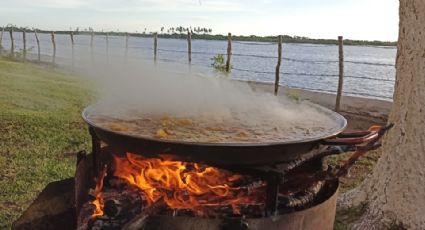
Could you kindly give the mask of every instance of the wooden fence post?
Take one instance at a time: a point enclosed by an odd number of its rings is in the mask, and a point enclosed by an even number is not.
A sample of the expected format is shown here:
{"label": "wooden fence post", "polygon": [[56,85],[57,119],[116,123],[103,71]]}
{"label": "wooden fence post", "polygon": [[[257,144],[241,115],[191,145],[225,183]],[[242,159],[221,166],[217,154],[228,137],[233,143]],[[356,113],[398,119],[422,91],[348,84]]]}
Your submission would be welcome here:
{"label": "wooden fence post", "polygon": [[14,54],[14,45],[13,32],[13,28],[12,26],[10,32],[9,30],[11,42],[11,55],[13,58]]}
{"label": "wooden fence post", "polygon": [[94,31],[92,31],[91,34],[90,47],[90,51],[91,55],[92,63],[94,63],[94,55],[93,50],[94,36]]}
{"label": "wooden fence post", "polygon": [[280,77],[280,68],[282,57],[282,37],[280,34],[278,37],[278,58],[275,73],[275,83],[274,94],[277,95],[279,87]]}
{"label": "wooden fence post", "polygon": [[191,52],[192,54],[191,39],[191,33],[189,30],[187,35],[188,47],[188,60],[190,65],[192,59]]}
{"label": "wooden fence post", "polygon": [[71,45],[72,51],[71,49],[72,53],[72,65],[74,68],[74,63],[75,65],[74,60],[75,62],[74,57],[74,35],[72,31],[71,30],[70,37],[71,41]]}
{"label": "wooden fence post", "polygon": [[109,63],[109,35],[110,34],[106,33],[106,51],[107,63]]}
{"label": "wooden fence post", "polygon": [[27,51],[26,46],[26,32],[24,29],[23,34],[23,60],[25,63],[26,59],[26,49]]}
{"label": "wooden fence post", "polygon": [[337,93],[336,98],[335,111],[340,111],[340,106],[343,88],[344,69],[344,64],[343,45],[343,38],[342,36],[338,36],[339,52],[339,77]]}
{"label": "wooden fence post", "polygon": [[129,37],[128,33],[126,33],[125,42],[125,59],[127,62],[128,54],[128,45]]}
{"label": "wooden fence post", "polygon": [[232,37],[231,33],[228,33],[228,40],[227,53],[226,68],[226,72],[230,72],[231,66],[231,60],[232,50],[231,52],[232,48]]}
{"label": "wooden fence post", "polygon": [[0,38],[0,52],[3,47],[2,46],[2,41],[4,32],[4,28],[3,26],[1,31]]}
{"label": "wooden fence post", "polygon": [[34,30],[34,32],[37,44],[38,52],[38,62],[42,61],[41,60],[40,45],[40,43],[38,35],[36,30]]}
{"label": "wooden fence post", "polygon": [[56,50],[55,35],[53,31],[51,33],[51,37],[53,48],[53,50],[52,63],[55,64],[56,54]]}
{"label": "wooden fence post", "polygon": [[158,36],[156,32],[154,35],[154,62],[158,61],[157,60],[157,46],[158,44],[157,45]]}

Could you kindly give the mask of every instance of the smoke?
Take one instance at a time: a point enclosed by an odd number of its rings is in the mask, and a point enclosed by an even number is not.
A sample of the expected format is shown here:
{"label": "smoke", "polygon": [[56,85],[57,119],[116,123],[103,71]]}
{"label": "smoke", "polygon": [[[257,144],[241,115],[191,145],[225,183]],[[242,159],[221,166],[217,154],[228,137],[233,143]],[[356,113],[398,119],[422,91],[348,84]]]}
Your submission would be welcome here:
{"label": "smoke", "polygon": [[161,116],[165,115],[179,117],[207,117],[214,122],[257,126],[267,130],[276,127],[280,129],[287,129],[293,127],[319,127],[323,128],[330,127],[335,127],[335,120],[308,103],[295,101],[284,96],[281,91],[278,97],[272,94],[272,86],[270,86],[270,93],[262,91],[256,91],[246,82],[233,80],[228,76],[192,67],[162,63],[157,66],[150,62],[144,64],[140,63],[115,64],[86,70],[95,81],[99,94],[99,99],[95,105],[95,113],[125,119],[133,119],[145,116]]}

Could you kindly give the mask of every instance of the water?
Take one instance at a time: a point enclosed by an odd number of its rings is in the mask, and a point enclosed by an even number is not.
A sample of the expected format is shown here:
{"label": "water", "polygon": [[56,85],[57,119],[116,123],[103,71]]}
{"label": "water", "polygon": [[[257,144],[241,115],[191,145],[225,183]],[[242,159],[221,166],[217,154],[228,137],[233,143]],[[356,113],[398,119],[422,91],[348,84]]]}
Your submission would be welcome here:
{"label": "water", "polygon": [[[396,47],[344,46],[344,56],[345,60],[344,67],[344,94],[358,96],[391,100],[393,93],[395,70],[394,64],[396,55]],[[281,68],[280,84],[296,88],[300,88],[334,93],[337,89],[338,77],[338,47],[334,45],[296,44],[283,44],[283,58]],[[274,82],[277,59],[277,44],[271,43],[249,42],[236,42],[232,44],[233,51],[232,63],[233,69],[230,76],[237,79],[267,82]],[[226,54],[227,41],[192,40],[192,63],[198,71],[209,73],[213,72],[211,58],[217,54]],[[107,52],[105,36],[94,36],[94,60],[101,61],[114,60],[125,59],[125,37],[109,36],[109,48]],[[158,38],[158,62],[172,62],[187,65],[187,41],[183,39],[164,39]],[[153,59],[153,38],[129,37],[128,59],[134,62]],[[75,65],[87,63],[90,59],[90,35],[75,35]],[[58,62],[69,63],[72,57],[70,35],[56,35],[56,54]],[[44,60],[50,61],[53,50],[50,34],[39,34],[41,51]],[[28,53],[37,54],[37,48],[34,33],[27,33],[27,45]],[[21,50],[23,46],[22,41],[22,33],[14,33],[15,51]],[[9,33],[4,33],[2,44],[7,51],[10,46],[10,40]],[[37,56],[31,54],[31,59]]]}

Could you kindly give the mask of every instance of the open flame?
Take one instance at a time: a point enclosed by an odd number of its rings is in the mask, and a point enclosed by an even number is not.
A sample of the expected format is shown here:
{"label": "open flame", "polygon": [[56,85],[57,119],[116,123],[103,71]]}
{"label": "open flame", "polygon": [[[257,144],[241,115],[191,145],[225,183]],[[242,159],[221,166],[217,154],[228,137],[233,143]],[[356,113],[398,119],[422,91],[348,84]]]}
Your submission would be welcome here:
{"label": "open flame", "polygon": [[92,216],[93,218],[98,216],[102,216],[103,214],[104,203],[103,200],[102,191],[104,178],[106,175],[106,170],[107,170],[106,166],[105,166],[100,173],[98,177],[96,182],[96,186],[92,194],[95,198],[91,203],[95,206],[94,214],[93,212]]}
{"label": "open flame", "polygon": [[[194,163],[190,163],[168,160],[152,158],[145,158],[136,154],[127,153],[125,157],[114,156],[115,166],[114,176],[124,179],[129,183],[139,188],[146,197],[150,206],[161,198],[169,208],[176,209],[188,209],[201,216],[207,216],[206,208],[214,206],[227,206],[231,207],[234,213],[238,214],[240,210],[240,205],[255,204],[264,202],[264,183],[260,182],[255,185],[247,181],[246,177],[223,170]],[[92,203],[97,206],[96,213],[101,214],[97,208],[102,208],[101,196],[96,203]],[[244,182],[250,185],[243,185]]]}

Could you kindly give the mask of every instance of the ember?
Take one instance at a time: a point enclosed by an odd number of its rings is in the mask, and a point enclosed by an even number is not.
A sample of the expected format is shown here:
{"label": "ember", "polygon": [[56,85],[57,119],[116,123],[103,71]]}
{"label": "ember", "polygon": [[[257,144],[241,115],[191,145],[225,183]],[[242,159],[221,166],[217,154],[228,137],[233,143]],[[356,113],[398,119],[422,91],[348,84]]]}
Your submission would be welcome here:
{"label": "ember", "polygon": [[203,216],[207,216],[209,212],[206,209],[216,206],[231,206],[234,214],[239,214],[241,205],[264,203],[265,197],[264,191],[265,183],[261,181],[252,186],[252,179],[245,176],[238,175],[227,171],[194,163],[190,163],[153,158],[146,158],[129,153],[124,157],[114,157],[115,165],[114,176],[124,179],[129,183],[139,188],[147,198],[149,204],[153,204],[160,199],[163,199],[167,206],[172,209],[187,209],[193,211],[196,215]]}

